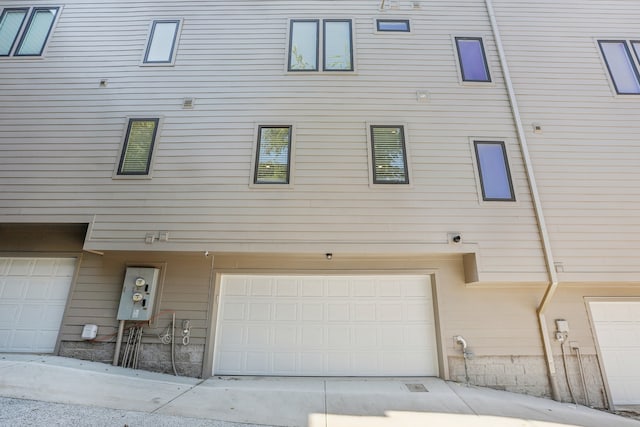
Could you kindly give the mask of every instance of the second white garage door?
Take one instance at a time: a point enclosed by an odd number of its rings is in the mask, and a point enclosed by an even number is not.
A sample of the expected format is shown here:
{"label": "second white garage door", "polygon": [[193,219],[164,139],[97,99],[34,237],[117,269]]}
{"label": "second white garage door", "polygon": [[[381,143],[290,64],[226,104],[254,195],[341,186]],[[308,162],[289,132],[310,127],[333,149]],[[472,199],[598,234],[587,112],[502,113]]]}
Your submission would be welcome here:
{"label": "second white garage door", "polygon": [[283,276],[261,275],[222,275],[213,375],[341,376],[436,376],[438,372],[436,338],[431,283],[429,276]]}
{"label": "second white garage door", "polygon": [[640,301],[591,301],[590,306],[592,317],[613,403],[617,405],[640,405]]}

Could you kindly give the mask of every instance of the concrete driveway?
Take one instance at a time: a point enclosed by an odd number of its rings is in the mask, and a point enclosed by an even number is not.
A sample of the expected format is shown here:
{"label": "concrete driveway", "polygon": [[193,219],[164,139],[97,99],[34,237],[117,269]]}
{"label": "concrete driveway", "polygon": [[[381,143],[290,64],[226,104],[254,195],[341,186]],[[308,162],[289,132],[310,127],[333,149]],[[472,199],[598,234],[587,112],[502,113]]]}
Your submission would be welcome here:
{"label": "concrete driveway", "polygon": [[161,415],[276,426],[339,427],[433,426],[540,427],[580,426],[593,427],[640,427],[640,422],[581,406],[477,387],[470,387],[433,378],[302,378],[224,377],[201,380],[120,368],[105,364],[51,356],[0,354],[0,396],[4,397],[132,411]]}

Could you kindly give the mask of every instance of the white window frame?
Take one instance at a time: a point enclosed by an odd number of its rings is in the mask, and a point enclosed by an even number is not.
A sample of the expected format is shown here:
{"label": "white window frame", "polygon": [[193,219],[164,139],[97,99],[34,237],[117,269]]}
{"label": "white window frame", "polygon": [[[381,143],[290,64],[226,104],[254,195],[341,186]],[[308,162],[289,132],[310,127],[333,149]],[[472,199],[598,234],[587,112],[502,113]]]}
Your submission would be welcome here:
{"label": "white window frame", "polygon": [[[368,155],[368,174],[369,184],[370,188],[383,189],[394,191],[413,188],[413,177],[411,161],[410,147],[409,128],[406,122],[396,121],[398,122],[367,122],[365,125],[367,151]],[[404,151],[407,183],[396,182],[382,183],[375,181],[373,142],[372,127],[400,127],[403,129],[404,143]]]}
{"label": "white window frame", "polygon": [[[26,10],[26,14],[21,23],[12,45],[7,55],[0,55],[0,59],[5,59],[9,58],[14,59],[27,60],[40,59],[45,57],[48,50],[51,39],[63,10],[63,6],[19,6],[2,8],[0,12],[0,16],[4,16],[5,11],[18,10]],[[56,14],[50,27],[39,54],[18,54],[18,51],[22,44],[33,19],[34,15],[37,11],[44,9],[56,9]]]}
{"label": "white window frame", "polygon": [[[151,21],[146,38],[146,42],[140,63],[141,66],[161,67],[174,66],[176,58],[181,35],[183,22],[183,18],[158,18]],[[171,53],[171,57],[169,61],[147,61],[147,57],[150,49],[155,28],[157,23],[177,23],[177,27],[174,36]]]}
{"label": "white window frame", "polygon": [[[155,164],[156,155],[160,141],[161,131],[165,117],[151,114],[149,115],[143,115],[129,116],[125,118],[124,127],[116,159],[112,177],[114,179],[120,179],[147,180],[152,178]],[[119,173],[123,158],[125,154],[124,151],[128,143],[128,137],[131,121],[142,121],[144,120],[157,120],[154,139],[150,155],[148,171],[146,174],[123,174]]]}
{"label": "white window frame", "polygon": [[[351,17],[337,18],[310,18],[290,18],[288,22],[284,69],[285,73],[307,75],[312,74],[322,74],[326,73],[330,74],[347,75],[355,74],[357,70],[357,65],[355,20]],[[348,21],[350,25],[351,49],[351,69],[337,70],[327,70],[325,62],[325,22],[346,22]],[[318,28],[316,49],[317,65],[316,69],[303,70],[303,69],[298,70],[290,68],[292,42],[292,26],[294,22],[316,22]]]}
{"label": "white window frame", "polygon": [[[254,131],[252,148],[251,169],[249,187],[253,189],[279,190],[292,189],[294,185],[295,171],[296,124],[287,119],[281,120],[273,120],[269,119],[254,123]],[[288,183],[256,183],[256,176],[258,156],[258,149],[261,128],[270,128],[271,127],[290,127],[289,159],[288,172],[289,178]]]}

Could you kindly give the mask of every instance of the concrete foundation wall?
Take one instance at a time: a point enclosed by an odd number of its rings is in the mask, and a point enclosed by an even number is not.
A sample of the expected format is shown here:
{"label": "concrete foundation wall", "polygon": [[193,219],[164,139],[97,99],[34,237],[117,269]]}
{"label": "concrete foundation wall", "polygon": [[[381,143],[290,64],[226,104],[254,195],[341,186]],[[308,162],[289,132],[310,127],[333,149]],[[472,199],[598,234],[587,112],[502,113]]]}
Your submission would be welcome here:
{"label": "concrete foundation wall", "polygon": [[[465,374],[464,358],[451,355],[448,359],[450,380],[466,384],[466,375],[470,385],[480,386],[540,397],[551,398],[551,390],[546,365],[544,358],[537,356],[484,356],[467,359],[467,370]],[[583,373],[586,386],[586,393],[583,385],[577,356],[567,354],[566,359],[567,369],[571,390],[568,385],[562,356],[555,356],[554,361],[556,365],[556,375],[562,402],[576,402],[583,405],[598,408],[606,408],[607,402],[597,358],[594,354],[582,356]]]}
{"label": "concrete foundation wall", "polygon": [[[69,342],[62,342],[59,354],[61,356],[112,364],[115,343]],[[171,358],[171,344],[164,344],[142,343],[140,347],[140,353],[138,363],[138,369],[169,374],[173,374]],[[176,342],[174,356],[176,371],[180,376],[197,377],[202,377],[202,367],[204,351],[204,345],[194,344],[183,346],[180,342]],[[124,345],[119,356],[121,361],[124,351]]]}

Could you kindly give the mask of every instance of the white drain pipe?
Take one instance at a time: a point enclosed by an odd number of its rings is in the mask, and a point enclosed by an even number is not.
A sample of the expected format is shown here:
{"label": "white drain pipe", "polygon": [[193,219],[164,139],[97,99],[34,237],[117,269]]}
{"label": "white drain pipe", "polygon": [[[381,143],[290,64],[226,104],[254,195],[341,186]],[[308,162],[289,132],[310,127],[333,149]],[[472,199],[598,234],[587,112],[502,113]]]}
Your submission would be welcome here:
{"label": "white drain pipe", "polygon": [[555,268],[549,235],[535,178],[526,138],[508,66],[493,6],[492,0],[485,0],[487,10],[498,53],[508,95],[516,128],[535,213],[544,254],[549,281],[546,291],[536,311],[546,360],[553,399],[559,402],[560,396],[556,376],[556,370],[546,320],[544,313],[558,286],[558,280]]}

